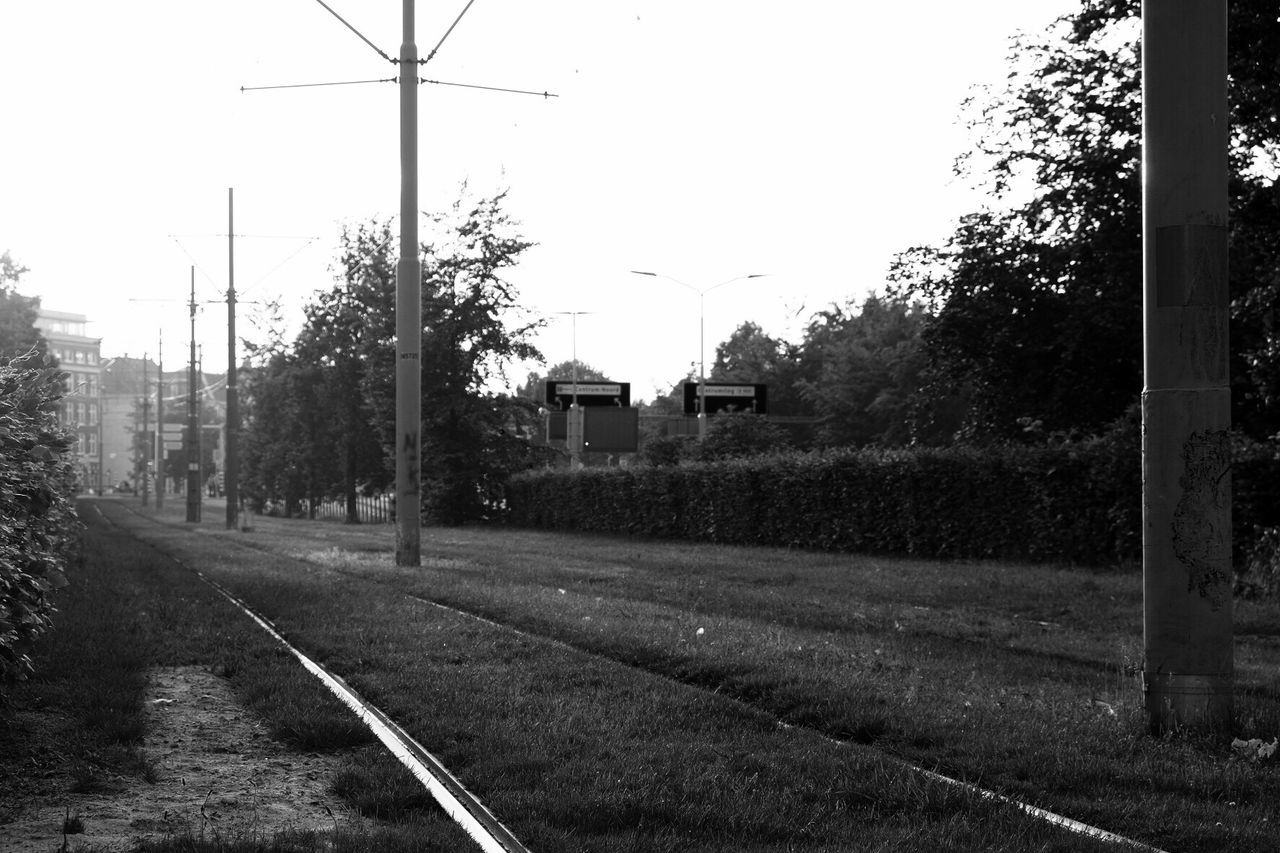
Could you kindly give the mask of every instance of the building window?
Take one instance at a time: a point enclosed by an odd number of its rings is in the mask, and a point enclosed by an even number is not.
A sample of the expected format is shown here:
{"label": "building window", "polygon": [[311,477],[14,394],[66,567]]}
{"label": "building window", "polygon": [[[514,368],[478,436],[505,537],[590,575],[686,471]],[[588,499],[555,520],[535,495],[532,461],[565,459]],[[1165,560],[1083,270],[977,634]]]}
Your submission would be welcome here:
{"label": "building window", "polygon": [[98,452],[97,434],[91,432],[86,435],[86,440],[87,454],[91,456],[96,456]]}
{"label": "building window", "polygon": [[74,361],[77,363],[84,363],[85,359],[85,353],[78,350],[74,352]]}
{"label": "building window", "polygon": [[88,421],[90,425],[96,425],[98,422],[98,408],[90,403],[88,406]]}

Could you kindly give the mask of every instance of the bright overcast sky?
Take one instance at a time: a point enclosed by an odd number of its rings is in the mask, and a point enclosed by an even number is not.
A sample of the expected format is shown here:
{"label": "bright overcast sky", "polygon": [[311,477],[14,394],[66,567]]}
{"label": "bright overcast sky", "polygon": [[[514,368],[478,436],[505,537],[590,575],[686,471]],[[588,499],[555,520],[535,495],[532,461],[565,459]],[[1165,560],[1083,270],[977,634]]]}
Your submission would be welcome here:
{"label": "bright overcast sky", "polygon": [[[668,0],[477,0],[421,76],[440,80],[552,92],[554,99],[427,85],[420,90],[420,208],[445,210],[465,179],[477,196],[509,188],[507,208],[536,246],[512,274],[524,308],[536,315],[579,310],[576,354],[645,398],[677,381],[698,358],[699,296],[675,283],[630,275],[632,269],[657,271],[701,289],[750,272],[769,277],[730,283],[705,297],[706,356],[746,319],[792,339],[814,310],[877,290],[896,251],[945,238],[956,218],[983,201],[951,178],[951,163],[967,142],[955,118],[971,85],[1003,79],[1010,37],[1018,30],[1038,31],[1077,4],[1071,0],[920,0],[909,2]],[[399,211],[398,96],[393,83],[242,93],[241,86],[388,78],[397,72],[314,0],[5,2],[0,5],[0,116],[0,248],[30,268],[22,289],[51,309],[84,313],[107,355],[154,353],[163,328],[167,366],[186,358],[188,269],[195,263],[197,300],[217,300],[226,289],[227,187],[235,187],[236,287],[243,300],[282,297],[294,329],[311,292],[329,287],[340,225]],[[398,54],[401,4],[393,0],[325,0],[380,49]],[[210,304],[197,318],[206,370],[226,368],[225,308]],[[418,2],[417,42],[424,57],[466,4]],[[569,359],[573,343],[569,318],[557,316],[537,340],[550,364]],[[246,304],[238,327],[242,336],[259,337]]]}

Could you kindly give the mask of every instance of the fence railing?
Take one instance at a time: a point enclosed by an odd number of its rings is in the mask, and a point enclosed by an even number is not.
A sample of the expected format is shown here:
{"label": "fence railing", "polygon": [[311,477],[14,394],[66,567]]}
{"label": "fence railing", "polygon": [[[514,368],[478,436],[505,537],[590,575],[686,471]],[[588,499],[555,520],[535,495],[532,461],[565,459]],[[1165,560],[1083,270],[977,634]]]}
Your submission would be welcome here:
{"label": "fence railing", "polygon": [[[393,519],[391,494],[378,494],[370,496],[356,495],[357,518],[363,523],[391,523]],[[323,499],[318,505],[316,511],[316,518],[343,520],[347,518],[347,506],[345,498]]]}

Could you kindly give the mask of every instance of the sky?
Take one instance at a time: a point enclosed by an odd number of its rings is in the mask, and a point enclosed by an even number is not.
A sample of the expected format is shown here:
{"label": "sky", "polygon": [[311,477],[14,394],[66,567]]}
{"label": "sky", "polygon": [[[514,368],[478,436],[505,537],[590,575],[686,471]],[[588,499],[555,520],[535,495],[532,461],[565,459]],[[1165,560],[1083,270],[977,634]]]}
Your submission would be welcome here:
{"label": "sky", "polygon": [[[1077,6],[1076,0],[920,0],[910,3],[731,0],[475,0],[420,74],[428,79],[552,93],[552,98],[428,84],[419,89],[420,208],[446,211],[464,190],[474,199],[507,190],[504,207],[535,245],[509,273],[525,317],[550,320],[535,340],[551,365],[576,357],[631,387],[634,401],[665,392],[746,320],[795,342],[812,313],[883,289],[889,263],[900,250],[945,240],[959,216],[985,204],[979,191],[952,176],[953,159],[968,146],[959,106],[975,85],[1003,80],[1015,31],[1037,32]],[[258,303],[281,300],[286,337],[296,332],[307,300],[330,286],[341,226],[399,213],[399,93],[392,82],[243,92],[241,87],[390,78],[397,70],[316,0],[0,2],[0,248],[29,269],[19,289],[51,309],[85,314],[105,356],[152,354],[163,334],[166,366],[185,359],[192,266],[198,303],[197,334],[207,372],[225,370],[228,190],[233,187],[238,336],[264,341],[268,323]],[[325,1],[383,53],[399,53],[402,2]],[[467,4],[417,2],[416,42],[425,57]],[[512,386],[541,365],[518,364],[508,373]]]}

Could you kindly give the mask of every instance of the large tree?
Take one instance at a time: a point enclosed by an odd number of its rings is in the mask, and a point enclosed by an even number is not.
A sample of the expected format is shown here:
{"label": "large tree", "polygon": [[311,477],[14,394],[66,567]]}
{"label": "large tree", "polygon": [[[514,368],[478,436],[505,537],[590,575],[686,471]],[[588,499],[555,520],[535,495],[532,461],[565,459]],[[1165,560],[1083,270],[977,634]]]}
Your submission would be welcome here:
{"label": "large tree", "polygon": [[[1009,438],[1025,434],[1028,423],[1045,430],[1095,432],[1124,412],[1141,390],[1141,122],[1138,0],[1088,0],[1044,34],[1017,36],[1011,52],[1012,71],[1003,86],[981,90],[966,104],[975,146],[957,161],[958,174],[988,188],[993,205],[964,218],[945,246],[914,249],[900,256],[893,272],[894,292],[925,298],[935,313],[922,334],[933,369],[945,381],[969,391],[967,430],[973,438]],[[1280,428],[1279,329],[1274,314],[1280,289],[1276,276],[1277,195],[1274,181],[1278,133],[1275,87],[1280,70],[1280,26],[1271,0],[1235,0],[1230,5],[1230,93],[1233,106],[1231,220],[1234,371],[1236,419],[1257,433]]]}
{"label": "large tree", "polygon": [[[422,490],[424,515],[445,524],[483,518],[499,498],[507,475],[538,460],[538,451],[529,440],[536,425],[536,403],[497,392],[511,363],[541,357],[528,339],[538,323],[520,318],[515,290],[501,276],[530,245],[502,209],[503,193],[467,204],[461,201],[448,212],[431,217],[436,239],[422,246]],[[350,506],[356,487],[390,485],[395,459],[395,245],[388,222],[371,222],[344,231],[333,286],[307,305],[304,328],[293,343],[267,351],[251,383],[245,458],[247,471],[263,491],[313,497],[346,494]]]}

